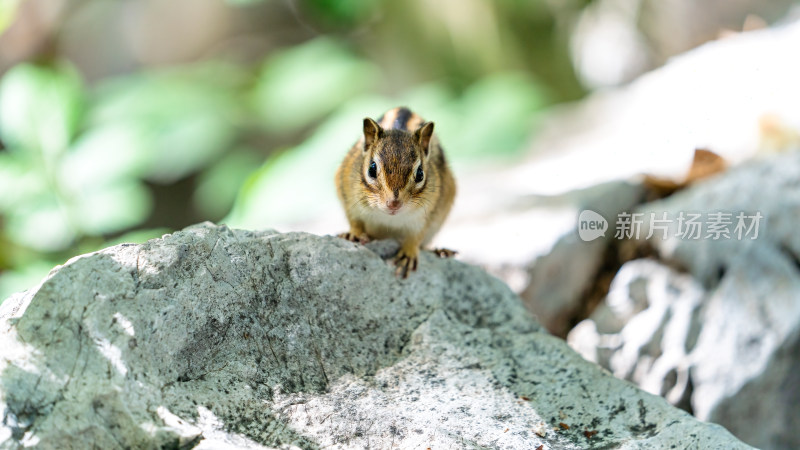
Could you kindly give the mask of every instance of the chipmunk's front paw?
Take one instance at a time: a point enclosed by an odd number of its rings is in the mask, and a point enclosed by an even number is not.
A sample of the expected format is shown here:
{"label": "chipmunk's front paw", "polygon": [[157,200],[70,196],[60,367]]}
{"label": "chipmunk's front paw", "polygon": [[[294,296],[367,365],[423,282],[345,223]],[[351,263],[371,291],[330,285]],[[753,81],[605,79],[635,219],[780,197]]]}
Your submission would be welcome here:
{"label": "chipmunk's front paw", "polygon": [[452,258],[459,252],[445,248],[438,248],[436,249],[430,250],[440,258]]}
{"label": "chipmunk's front paw", "polygon": [[410,250],[405,250],[401,248],[398,252],[394,259],[394,261],[396,268],[396,276],[404,278],[408,278],[409,272],[416,271],[418,263],[418,249]]}
{"label": "chipmunk's front paw", "polygon": [[368,243],[370,240],[368,236],[364,234],[358,234],[351,232],[346,232],[338,235],[337,236],[346,240],[357,243],[364,244]]}

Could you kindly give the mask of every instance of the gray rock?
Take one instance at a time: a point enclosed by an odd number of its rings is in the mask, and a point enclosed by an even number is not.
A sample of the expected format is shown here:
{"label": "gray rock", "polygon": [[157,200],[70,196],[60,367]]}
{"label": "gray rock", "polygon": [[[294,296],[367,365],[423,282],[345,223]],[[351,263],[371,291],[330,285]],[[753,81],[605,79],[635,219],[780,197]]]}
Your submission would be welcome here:
{"label": "gray rock", "polygon": [[640,203],[644,196],[644,190],[640,185],[620,181],[606,183],[584,189],[571,192],[563,196],[579,212],[587,209],[596,212],[609,222],[604,235],[590,241],[582,241],[578,234],[578,216],[570,228],[566,229],[549,252],[539,257],[527,267],[527,286],[519,293],[525,305],[550,332],[564,338],[580,316],[585,313],[587,295],[596,282],[607,255],[609,244],[614,238],[613,227],[613,220],[621,211],[628,211]]}
{"label": "gray rock", "polygon": [[631,381],[646,391],[665,397],[670,403],[692,412],[690,398],[692,394],[691,358],[689,354],[696,345],[699,322],[708,318],[700,316],[700,306],[706,298],[706,291],[689,275],[681,273],[656,261],[643,259],[625,262],[612,282],[608,295],[588,319],[578,324],[568,335],[568,343],[587,359],[598,363],[619,378]]}
{"label": "gray rock", "polygon": [[[797,388],[800,360],[800,242],[796,221],[800,214],[800,190],[796,169],[800,163],[800,154],[792,153],[749,162],[712,180],[640,209],[645,220],[642,238],[653,228],[655,235],[647,242],[656,248],[663,263],[632,261],[618,273],[606,302],[594,315],[571,332],[569,340],[588,359],[597,361],[618,376],[633,381],[647,391],[666,396],[669,401],[694,413],[699,419],[719,423],[750,444],[761,448],[784,449],[800,448],[800,392]],[[691,239],[679,232],[677,216],[701,213],[701,239]],[[755,240],[756,228],[742,231],[741,239],[736,231],[740,211],[747,217],[761,215]],[[715,219],[708,214],[724,213],[729,237],[708,232]],[[671,220],[664,240],[649,218],[652,212],[659,219],[665,211]],[[744,219],[747,229],[754,222]]]}
{"label": "gray rock", "polygon": [[[7,299],[0,310],[0,398],[2,447],[77,448],[171,447],[190,448],[443,448],[613,448],[748,448],[719,426],[704,423],[586,362],[562,341],[543,332],[507,287],[478,268],[424,254],[419,271],[407,280],[398,280],[384,261],[397,248],[390,241],[361,246],[335,238],[298,233],[250,232],[204,224],[140,245],[122,245],[77,258],[54,270],[39,287]],[[599,431],[589,440],[586,430]]]}
{"label": "gray rock", "polygon": [[[604,216],[611,221],[620,209],[630,208],[638,201],[621,180],[637,180],[645,173],[682,181],[689,170],[696,148],[709,148],[734,165],[761,152],[786,151],[797,148],[800,110],[795,99],[800,98],[796,64],[782,55],[790,54],[800,40],[800,20],[783,25],[713,41],[684,54],[622,88],[597,92],[576,104],[549,111],[531,143],[528,157],[503,169],[462,174],[458,177],[459,193],[450,218],[439,235],[437,245],[459,250],[462,258],[479,265],[509,284],[548,330],[562,337],[586,308],[586,291],[599,280],[594,277],[604,261],[606,241],[581,242],[574,233],[576,218],[583,207],[610,213]],[[605,193],[594,201],[573,201],[575,194],[585,195],[594,191]],[[658,2],[658,10],[674,8],[681,2]],[[640,10],[623,8],[609,13],[630,13],[639,18]],[[618,1],[595,2],[602,9]],[[690,1],[699,10],[710,6]]]}

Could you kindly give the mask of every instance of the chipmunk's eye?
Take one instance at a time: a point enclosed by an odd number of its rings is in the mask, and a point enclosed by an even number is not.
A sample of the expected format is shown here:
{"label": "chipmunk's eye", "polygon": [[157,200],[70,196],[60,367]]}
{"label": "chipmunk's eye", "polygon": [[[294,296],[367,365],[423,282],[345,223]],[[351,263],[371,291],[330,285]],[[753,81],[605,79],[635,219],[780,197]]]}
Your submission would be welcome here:
{"label": "chipmunk's eye", "polygon": [[377,176],[377,166],[374,160],[370,162],[370,165],[368,171],[368,175],[372,178],[376,178]]}
{"label": "chipmunk's eye", "polygon": [[419,183],[423,180],[424,174],[424,173],[421,166],[417,169],[415,176],[415,182]]}

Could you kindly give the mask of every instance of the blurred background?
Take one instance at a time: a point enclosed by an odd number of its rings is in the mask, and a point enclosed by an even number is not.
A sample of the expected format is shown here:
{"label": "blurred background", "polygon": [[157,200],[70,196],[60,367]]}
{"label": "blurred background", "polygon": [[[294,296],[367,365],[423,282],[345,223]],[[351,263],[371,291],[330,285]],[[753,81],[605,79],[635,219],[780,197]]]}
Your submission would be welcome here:
{"label": "blurred background", "polygon": [[123,241],[138,242],[205,220],[223,221],[233,226],[262,228],[300,221],[337,210],[331,182],[336,165],[360,132],[361,117],[376,117],[390,107],[405,104],[436,120],[454,160],[466,165],[515,157],[534,128],[536,114],[548,105],[581,97],[585,92],[570,63],[567,23],[585,4],[553,8],[543,2],[452,1],[433,4],[428,2],[231,0],[125,1],[1,0],[0,11],[0,298],[31,286],[67,258]]}
{"label": "blurred background", "polygon": [[[461,260],[480,265],[506,282],[551,333],[566,339],[582,355],[702,419],[720,423],[746,441],[763,448],[798,448],[800,315],[796,220],[800,206],[795,171],[800,141],[800,11],[796,0],[406,0],[0,0],[0,299],[36,285],[53,267],[72,257],[123,242],[142,242],[205,220],[240,228],[337,234],[348,227],[333,189],[333,173],[349,147],[361,136],[361,119],[404,104],[435,124],[460,186],[456,204],[436,243],[459,251]],[[582,208],[599,212],[613,224],[615,214],[632,211],[732,210],[763,211],[767,223],[759,241],[653,240],[646,246],[609,237],[586,243],[577,239],[576,220]],[[664,195],[741,164],[724,179],[657,203]],[[706,161],[692,159],[696,149],[705,149]]]}
{"label": "blurred background", "polygon": [[730,31],[766,26],[786,16],[794,2],[745,0],[708,2],[637,0],[465,0],[392,2],[385,0],[0,0],[0,298],[34,284],[52,268],[70,257],[120,242],[140,242],[206,219],[240,227],[265,228],[339,215],[330,233],[344,226],[330,183],[335,166],[358,135],[362,116],[376,117],[392,106],[407,105],[435,123],[459,176],[512,164],[528,152],[542,115],[558,104],[577,101],[592,91],[622,85],[676,55]]}

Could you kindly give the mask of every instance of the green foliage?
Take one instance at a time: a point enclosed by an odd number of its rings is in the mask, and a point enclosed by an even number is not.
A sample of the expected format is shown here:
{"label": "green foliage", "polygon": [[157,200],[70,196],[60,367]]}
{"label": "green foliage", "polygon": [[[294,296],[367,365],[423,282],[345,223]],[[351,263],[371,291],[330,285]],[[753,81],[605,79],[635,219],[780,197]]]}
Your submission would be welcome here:
{"label": "green foliage", "polygon": [[372,64],[357,58],[340,44],[325,38],[319,38],[296,47],[283,51],[268,59],[261,72],[253,98],[255,104],[263,119],[263,125],[269,132],[278,133],[295,132],[316,122],[347,100],[372,91],[377,83],[378,71]]}
{"label": "green foliage", "polygon": [[[578,96],[564,40],[557,39],[553,7],[544,2],[466,0],[455,16],[448,5],[370,0],[300,0],[280,3],[263,0],[226,0],[233,10],[220,30],[248,22],[250,12],[281,14],[291,23],[277,30],[243,30],[220,39],[212,48],[224,48],[220,58],[184,57],[195,62],[151,67],[137,54],[125,64],[111,61],[107,72],[118,73],[121,67],[141,67],[130,73],[94,80],[87,86],[74,66],[59,63],[61,48],[73,48],[60,42],[60,32],[53,32],[38,65],[23,63],[10,68],[0,81],[0,300],[16,289],[28,287],[70,256],[124,241],[139,242],[168,232],[164,224],[179,227],[201,220],[224,220],[231,226],[259,228],[310,220],[340,210],[333,189],[333,173],[347,150],[359,138],[363,116],[377,117],[389,108],[404,105],[433,121],[455,171],[516,159],[536,129],[539,110],[557,101]],[[273,51],[246,63],[226,54],[231,42],[267,42]],[[0,0],[0,33],[5,28],[20,0]],[[96,36],[79,61],[91,60],[106,37]],[[58,15],[55,30],[69,30],[70,21],[82,13]],[[95,0],[72,5],[92,9]],[[136,40],[134,32],[119,41]],[[252,24],[263,17],[253,14]]]}
{"label": "green foliage", "polygon": [[239,91],[247,81],[246,75],[234,66],[219,64],[204,64],[154,73],[143,73],[115,80],[98,91],[97,100],[88,120],[91,127],[89,139],[94,138],[100,152],[110,148],[118,148],[116,157],[122,156],[132,159],[124,164],[137,175],[157,183],[171,183],[206,166],[226,150],[236,138],[235,129],[245,114]]}
{"label": "green foliage", "polygon": [[468,160],[479,164],[487,159],[496,160],[517,156],[524,149],[524,145],[531,136],[535,126],[537,113],[550,102],[548,97],[537,83],[520,73],[507,73],[491,76],[483,79],[468,88],[460,99],[448,105],[448,126],[442,130],[443,141],[458,162]]}
{"label": "green foliage", "polygon": [[58,262],[46,260],[34,261],[24,265],[20,265],[16,270],[5,272],[0,277],[0,294],[1,302],[7,298],[11,294],[36,286]]}
{"label": "green foliage", "polygon": [[510,73],[490,77],[471,86],[459,97],[455,97],[444,84],[427,85],[406,94],[400,100],[364,95],[357,96],[346,103],[315,130],[309,139],[296,147],[284,150],[270,159],[257,171],[250,176],[240,192],[233,210],[224,222],[236,227],[257,228],[269,227],[277,223],[301,222],[320,215],[321,211],[329,211],[338,208],[333,183],[333,174],[346,152],[360,136],[362,119],[366,115],[376,118],[386,110],[399,105],[413,105],[414,110],[427,118],[435,119],[436,127],[451,163],[458,168],[478,165],[518,155],[534,129],[536,114],[547,102],[546,96],[535,82],[520,74]]}
{"label": "green foliage", "polygon": [[319,126],[310,138],[296,147],[282,151],[269,159],[247,179],[238,196],[233,211],[224,221],[233,227],[263,228],[275,223],[307,220],[334,206],[336,199],[333,184],[333,176],[337,165],[348,148],[359,137],[360,124],[365,111],[379,111],[388,107],[385,99],[367,99],[349,102],[347,106]]}
{"label": "green foliage", "polygon": [[[26,280],[41,267],[34,262],[22,264],[36,254],[48,261],[87,248],[93,249],[103,242],[102,238],[139,226],[149,217],[153,204],[151,193],[145,183],[170,183],[212,165],[236,139],[237,122],[246,116],[240,96],[247,80],[238,69],[221,65],[199,65],[180,70],[136,75],[115,80],[92,93],[87,93],[75,71],[67,66],[52,68],[23,64],[9,70],[0,83],[0,137],[6,148],[0,155],[0,215],[3,219],[2,235],[16,251],[0,253],[0,267],[20,267],[0,275],[0,287],[16,285],[20,280]],[[224,189],[236,191],[238,183],[231,183]],[[235,193],[228,192],[227,205],[231,204]],[[226,213],[217,205],[218,216]],[[250,159],[250,168],[259,163]],[[240,164],[238,176],[244,177]]]}
{"label": "green foliage", "polygon": [[324,22],[330,25],[347,26],[351,26],[367,18],[376,8],[379,2],[375,0],[306,0],[305,4],[308,8],[310,12]]}
{"label": "green foliage", "polygon": [[264,2],[265,0],[226,0],[226,4],[227,3],[234,6],[245,6]]}
{"label": "green foliage", "polygon": [[17,8],[21,0],[0,0],[0,34],[9,26],[13,19]]}
{"label": "green foliage", "polygon": [[48,164],[65,151],[76,130],[82,111],[82,100],[81,83],[77,75],[71,68],[63,67],[53,71],[27,65],[14,67],[4,78],[0,90],[0,127],[3,131],[3,139],[11,149],[27,150],[32,158],[39,158],[41,163]]}
{"label": "green foliage", "polygon": [[206,170],[199,178],[196,190],[193,197],[193,203],[195,207],[205,217],[223,217],[229,212],[244,181],[263,160],[254,149],[240,148],[226,154],[223,158]]}
{"label": "green foliage", "polygon": [[0,159],[1,186],[3,198],[0,202],[0,212],[7,218],[6,231],[12,240],[35,249],[48,250],[62,249],[68,246],[78,231],[77,219],[72,209],[81,199],[68,198],[61,184],[60,164],[73,139],[83,111],[83,101],[80,82],[76,74],[69,67],[50,70],[22,64],[8,72],[0,84],[0,137],[7,147],[7,152]]}

